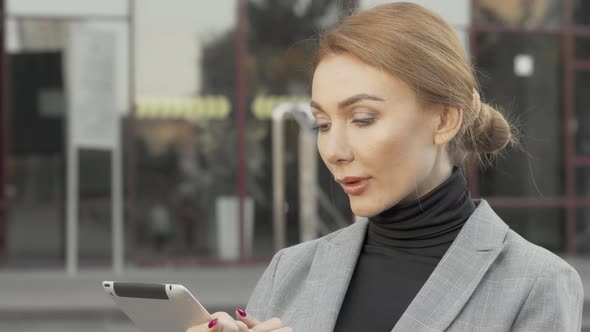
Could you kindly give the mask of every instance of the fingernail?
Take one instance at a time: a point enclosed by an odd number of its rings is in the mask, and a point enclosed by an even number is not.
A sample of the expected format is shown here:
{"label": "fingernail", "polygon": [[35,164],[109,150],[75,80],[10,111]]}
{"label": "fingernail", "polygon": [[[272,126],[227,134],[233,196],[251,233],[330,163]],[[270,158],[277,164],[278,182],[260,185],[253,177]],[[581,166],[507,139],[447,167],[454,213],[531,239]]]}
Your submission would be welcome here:
{"label": "fingernail", "polygon": [[236,310],[241,317],[246,317],[247,315],[245,311],[239,307],[237,307]]}
{"label": "fingernail", "polygon": [[208,324],[208,328],[210,328],[210,329],[214,327],[217,324],[218,320],[217,318],[213,320]]}

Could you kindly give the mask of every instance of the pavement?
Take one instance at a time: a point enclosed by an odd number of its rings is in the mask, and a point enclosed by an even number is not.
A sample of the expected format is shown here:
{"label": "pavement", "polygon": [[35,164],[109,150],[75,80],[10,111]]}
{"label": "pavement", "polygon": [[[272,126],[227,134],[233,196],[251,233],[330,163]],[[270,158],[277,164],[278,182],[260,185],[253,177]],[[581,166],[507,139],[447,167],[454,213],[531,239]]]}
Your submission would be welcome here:
{"label": "pavement", "polygon": [[[265,264],[242,266],[201,266],[181,268],[128,268],[121,275],[116,275],[105,269],[84,269],[75,277],[68,277],[63,270],[0,270],[0,331],[46,331],[50,332],[65,331],[90,332],[137,332],[125,315],[120,312],[101,287],[101,281],[106,280],[169,283],[178,283],[186,286],[210,312],[222,310],[232,312],[236,306],[244,307],[258,279],[266,268]],[[576,257],[566,258],[566,261],[576,268],[582,278],[584,289],[590,290],[590,258]],[[590,332],[590,292],[586,290],[583,327],[582,331]]]}
{"label": "pavement", "polygon": [[107,270],[84,270],[74,277],[67,276],[63,270],[44,270],[0,271],[0,331],[62,331],[95,332],[111,331],[116,332],[138,331],[131,324],[125,315],[120,312],[107,294],[102,290],[101,282],[107,280],[165,283],[177,283],[186,286],[211,313],[220,310],[232,312],[236,306],[245,307],[251,292],[267,264],[259,264],[250,266],[224,267],[200,267],[165,269],[126,269],[121,275],[116,275]]}

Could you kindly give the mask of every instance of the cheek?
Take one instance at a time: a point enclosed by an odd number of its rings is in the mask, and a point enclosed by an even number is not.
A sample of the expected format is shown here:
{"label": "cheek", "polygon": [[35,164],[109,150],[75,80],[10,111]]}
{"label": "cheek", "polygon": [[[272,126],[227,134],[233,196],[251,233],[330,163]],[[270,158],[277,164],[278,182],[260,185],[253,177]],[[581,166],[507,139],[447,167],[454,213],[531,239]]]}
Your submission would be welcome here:
{"label": "cheek", "polygon": [[381,126],[373,128],[361,139],[355,141],[355,151],[358,158],[365,166],[372,169],[377,172],[381,172],[385,170],[391,170],[393,167],[398,166],[408,160],[414,147],[412,132],[386,124]]}
{"label": "cheek", "polygon": [[325,153],[325,141],[326,140],[322,139],[322,133],[318,133],[317,137],[316,142],[317,149],[323,162],[328,166]]}
{"label": "cheek", "polygon": [[318,133],[317,139],[316,142],[317,149],[321,159],[324,164],[333,175],[334,173],[334,166],[327,158],[326,150],[327,146],[327,140],[322,136],[326,134]]}

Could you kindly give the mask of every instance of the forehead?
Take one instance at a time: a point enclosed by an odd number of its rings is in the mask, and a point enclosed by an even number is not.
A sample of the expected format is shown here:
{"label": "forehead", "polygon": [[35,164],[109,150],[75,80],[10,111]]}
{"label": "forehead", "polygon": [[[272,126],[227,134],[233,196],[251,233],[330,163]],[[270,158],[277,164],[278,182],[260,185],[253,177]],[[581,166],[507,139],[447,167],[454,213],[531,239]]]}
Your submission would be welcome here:
{"label": "forehead", "polygon": [[364,62],[352,55],[346,53],[330,54],[322,59],[318,65],[314,73],[312,85],[312,94],[313,99],[319,102],[323,101],[335,102],[359,93],[366,93],[375,94],[385,99],[394,97],[399,98],[412,92],[407,85],[395,77],[379,69]]}

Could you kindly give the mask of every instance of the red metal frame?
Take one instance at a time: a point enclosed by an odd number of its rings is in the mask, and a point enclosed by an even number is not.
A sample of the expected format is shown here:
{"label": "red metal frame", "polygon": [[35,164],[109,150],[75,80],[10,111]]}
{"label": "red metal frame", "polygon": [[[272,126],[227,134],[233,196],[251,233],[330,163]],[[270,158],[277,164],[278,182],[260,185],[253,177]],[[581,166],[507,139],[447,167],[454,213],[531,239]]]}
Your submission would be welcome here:
{"label": "red metal frame", "polygon": [[494,197],[486,199],[493,207],[505,207],[509,208],[520,207],[524,207],[528,208],[535,207],[551,207],[555,208],[584,207],[590,207],[590,198],[575,198],[571,199],[563,198],[545,198],[539,199],[533,198],[511,197]]}
{"label": "red metal frame", "polygon": [[574,59],[572,65],[572,69],[573,69],[577,71],[586,71],[590,70],[590,60],[582,60]]}
{"label": "red metal frame", "polygon": [[247,55],[246,12],[246,0],[238,0],[238,22],[236,34],[236,66],[237,70],[236,89],[236,94],[237,98],[236,102],[238,135],[237,139],[238,159],[238,189],[239,200],[240,244],[240,261],[245,260],[245,242],[244,235],[245,213],[246,182],[247,172],[245,156],[246,142],[246,137],[245,133],[246,127],[246,114],[247,110],[246,93],[246,79],[245,64]]}
{"label": "red metal frame", "polygon": [[574,51],[574,37],[571,31],[573,24],[573,4],[571,0],[564,0],[564,7],[563,52],[563,56],[565,61],[564,76],[564,119],[563,119],[565,163],[566,163],[564,170],[566,183],[565,190],[565,196],[567,201],[565,227],[566,225],[566,246],[568,255],[575,253],[575,235],[576,207],[572,203],[575,198],[575,167],[574,163],[575,155],[575,138],[572,124],[575,117],[575,84],[573,62],[575,56]]}
{"label": "red metal frame", "polygon": [[1,255],[5,257],[8,253],[8,240],[9,224],[8,217],[11,204],[10,199],[7,195],[7,186],[11,183],[9,166],[10,156],[9,152],[10,150],[9,101],[8,67],[8,60],[5,48],[5,15],[5,0],[0,0],[0,23],[2,27],[0,39],[0,114],[1,118],[0,123],[0,203],[1,243]]}
{"label": "red metal frame", "polygon": [[574,160],[573,162],[576,167],[584,167],[582,166],[590,167],[590,156],[577,156]]}
{"label": "red metal frame", "polygon": [[[481,24],[477,23],[477,30],[480,32],[512,33],[525,34],[538,34],[557,35],[555,36],[563,35],[564,30],[568,30],[569,33],[574,35],[577,37],[590,37],[590,27],[581,27],[560,28],[548,28],[544,27],[530,28],[511,26],[506,26],[491,24]],[[474,28],[473,24],[476,20],[473,12],[472,14],[472,29]],[[564,27],[567,23],[564,22]],[[471,0],[476,1],[478,0]]]}

